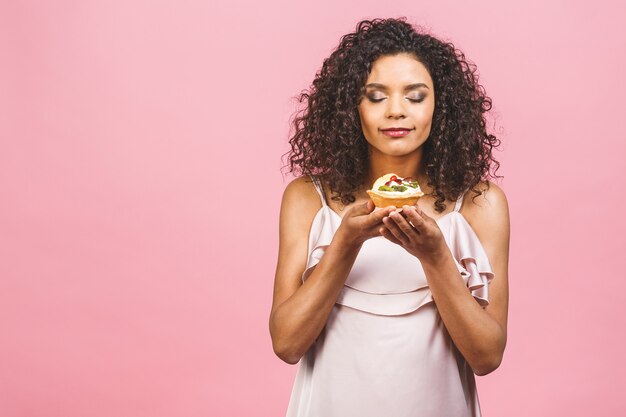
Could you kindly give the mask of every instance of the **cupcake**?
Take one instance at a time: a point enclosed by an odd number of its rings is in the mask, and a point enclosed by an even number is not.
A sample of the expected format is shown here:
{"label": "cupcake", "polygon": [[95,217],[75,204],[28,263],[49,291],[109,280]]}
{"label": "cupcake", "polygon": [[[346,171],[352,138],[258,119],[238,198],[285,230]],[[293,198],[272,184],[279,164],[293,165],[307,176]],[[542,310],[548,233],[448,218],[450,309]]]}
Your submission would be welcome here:
{"label": "cupcake", "polygon": [[376,207],[381,208],[392,205],[396,207],[400,208],[404,205],[415,205],[420,196],[424,195],[419,186],[416,180],[411,177],[403,178],[393,173],[389,173],[378,178],[374,183],[371,190],[366,190]]}

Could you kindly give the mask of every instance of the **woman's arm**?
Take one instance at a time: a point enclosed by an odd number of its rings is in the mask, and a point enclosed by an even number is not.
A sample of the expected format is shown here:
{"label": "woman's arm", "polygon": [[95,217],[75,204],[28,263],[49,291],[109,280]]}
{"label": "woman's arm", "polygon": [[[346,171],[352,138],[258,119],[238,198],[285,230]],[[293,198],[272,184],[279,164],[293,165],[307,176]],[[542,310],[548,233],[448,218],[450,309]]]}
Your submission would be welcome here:
{"label": "woman's arm", "polygon": [[341,224],[319,263],[315,267],[303,284],[301,278],[306,266],[308,247],[308,237],[312,221],[320,205],[319,197],[311,183],[303,178],[298,178],[290,183],[285,190],[281,206],[279,226],[279,252],[274,287],[273,303],[269,323],[269,327],[274,350],[277,356],[287,363],[296,364],[315,341],[325,326],[331,311],[364,241],[372,236],[378,236],[383,216],[388,214],[392,209],[373,212],[374,207],[372,203],[355,205],[347,211]]}
{"label": "woman's arm", "polygon": [[[431,244],[414,249],[409,242],[402,245],[411,248],[418,256],[422,264],[435,302],[440,315],[453,341],[476,375],[485,375],[498,368],[502,360],[507,338],[508,292],[508,262],[510,227],[508,206],[505,195],[497,185],[491,183],[490,188],[473,202],[471,198],[467,197],[465,216],[482,243],[494,272],[494,277],[489,286],[489,305],[483,309],[472,296],[463,280],[459,279],[459,272],[447,245],[438,243],[436,222],[419,210],[408,210],[406,215],[421,233]],[[386,223],[394,236],[389,236],[389,232],[385,231],[384,235],[397,243],[403,244],[396,234],[409,225],[404,219],[394,214],[390,218],[396,220],[396,226],[391,223]],[[422,222],[417,217],[413,220],[412,215],[419,216]],[[405,237],[411,233],[408,228]]]}

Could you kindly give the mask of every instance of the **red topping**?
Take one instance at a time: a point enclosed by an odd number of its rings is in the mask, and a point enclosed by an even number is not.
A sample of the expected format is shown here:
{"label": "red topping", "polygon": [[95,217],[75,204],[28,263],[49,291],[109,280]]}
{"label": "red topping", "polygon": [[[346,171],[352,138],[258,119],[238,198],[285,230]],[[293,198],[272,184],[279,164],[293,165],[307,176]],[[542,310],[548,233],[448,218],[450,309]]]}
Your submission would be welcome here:
{"label": "red topping", "polygon": [[397,177],[396,175],[392,175],[390,178],[390,180],[385,183],[385,186],[390,186],[392,182],[395,182],[401,185],[402,183],[402,178]]}

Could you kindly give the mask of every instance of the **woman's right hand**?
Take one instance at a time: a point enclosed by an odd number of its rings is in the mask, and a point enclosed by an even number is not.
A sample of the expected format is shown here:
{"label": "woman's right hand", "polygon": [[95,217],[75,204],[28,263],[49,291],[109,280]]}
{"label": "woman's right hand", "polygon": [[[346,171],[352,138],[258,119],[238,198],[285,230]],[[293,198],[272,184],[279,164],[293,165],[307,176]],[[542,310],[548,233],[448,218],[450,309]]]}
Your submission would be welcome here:
{"label": "woman's right hand", "polygon": [[360,246],[367,240],[374,237],[381,236],[379,228],[383,224],[382,219],[387,216],[397,208],[393,206],[390,206],[376,210],[372,200],[369,200],[365,203],[356,205],[347,210],[337,231],[335,236],[349,246]]}

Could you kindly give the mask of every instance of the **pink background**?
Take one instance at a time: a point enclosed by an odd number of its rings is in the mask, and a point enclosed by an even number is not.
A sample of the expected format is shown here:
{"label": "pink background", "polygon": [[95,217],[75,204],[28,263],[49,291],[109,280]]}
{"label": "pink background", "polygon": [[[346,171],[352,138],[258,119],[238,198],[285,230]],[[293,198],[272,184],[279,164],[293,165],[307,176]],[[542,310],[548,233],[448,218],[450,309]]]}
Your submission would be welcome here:
{"label": "pink background", "polygon": [[[0,9],[0,409],[2,417],[209,416],[284,416],[296,369],[273,356],[268,324],[277,251],[277,222],[281,194],[287,182],[280,170],[296,94],[309,85],[325,57],[361,18],[406,16],[459,46],[479,68],[480,78],[494,102],[495,131],[505,144],[496,155],[502,164],[500,184],[509,197],[512,221],[509,339],[504,361],[496,373],[477,378],[484,416],[613,416],[626,413],[621,389],[626,385],[626,366],[622,358],[626,312],[623,258],[626,129],[624,121],[626,34],[622,24],[626,9],[619,1],[432,2],[367,0],[298,2],[154,1],[65,1],[4,1]],[[219,189],[225,180],[248,186],[240,199],[230,200]]]}

